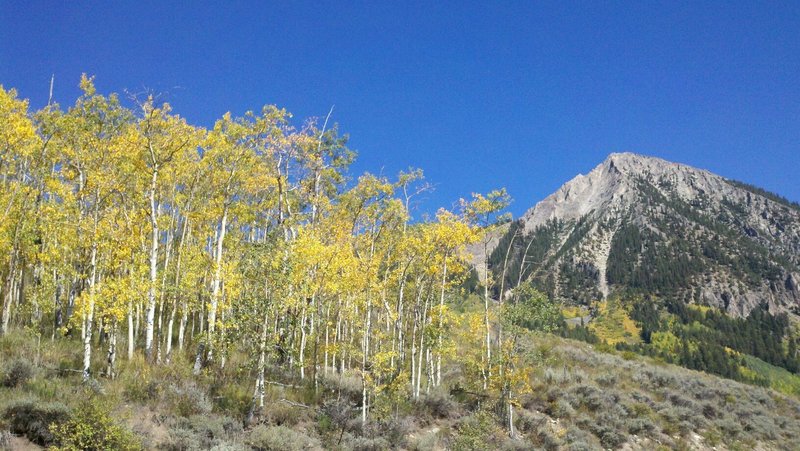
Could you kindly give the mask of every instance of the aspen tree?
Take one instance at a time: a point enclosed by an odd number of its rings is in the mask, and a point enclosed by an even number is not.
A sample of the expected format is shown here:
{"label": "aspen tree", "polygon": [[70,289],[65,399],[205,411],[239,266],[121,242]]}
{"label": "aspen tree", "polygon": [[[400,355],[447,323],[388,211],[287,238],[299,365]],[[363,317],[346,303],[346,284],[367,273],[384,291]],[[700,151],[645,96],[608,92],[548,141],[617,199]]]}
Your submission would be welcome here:
{"label": "aspen tree", "polygon": [[499,226],[497,214],[508,206],[511,200],[504,188],[489,193],[485,196],[481,194],[472,194],[472,200],[468,202],[462,199],[461,203],[466,217],[482,231],[482,238],[480,242],[483,252],[484,295],[485,356],[484,383],[484,390],[488,389],[488,383],[491,376],[492,361],[491,342],[490,305],[489,289],[492,282],[488,266],[489,254],[488,248],[493,237],[492,232]]}
{"label": "aspen tree", "polygon": [[171,114],[171,107],[166,103],[157,108],[154,97],[150,96],[139,105],[140,116],[128,137],[129,143],[137,159],[137,169],[149,182],[146,191],[146,209],[149,215],[150,224],[149,265],[149,276],[145,314],[145,353],[148,359],[154,359],[153,346],[158,274],[158,260],[160,240],[160,227],[159,222],[162,212],[162,194],[161,177],[182,159],[189,157],[192,153],[196,153],[202,132],[186,123],[184,119]]}
{"label": "aspen tree", "polygon": [[116,96],[104,97],[96,93],[92,79],[84,75],[80,84],[83,94],[63,118],[61,139],[65,155],[64,162],[69,169],[68,177],[77,179],[76,193],[80,211],[79,224],[79,234],[88,237],[90,255],[85,275],[88,291],[81,293],[82,336],[84,344],[83,367],[84,380],[90,379],[91,347],[100,272],[102,242],[104,238],[103,223],[113,204],[112,195],[118,191],[118,184],[125,178],[116,172],[121,166],[118,161],[121,155],[121,138],[130,118],[128,111],[121,107]]}
{"label": "aspen tree", "polygon": [[2,307],[0,314],[0,336],[8,332],[12,305],[20,295],[22,278],[22,259],[31,223],[29,214],[34,192],[28,183],[29,172],[36,159],[36,150],[42,146],[33,122],[28,115],[28,102],[17,98],[16,90],[6,90],[0,85],[0,154],[0,253],[3,257],[4,263],[5,280],[0,281],[0,291]]}
{"label": "aspen tree", "polygon": [[[92,376],[92,355],[99,343],[105,346],[105,375],[116,377],[120,329],[126,329],[128,359],[141,342],[149,362],[170,361],[176,337],[178,350],[197,345],[196,371],[209,362],[223,370],[229,354],[251,355],[245,370],[252,371],[251,420],[265,404],[266,374],[270,365],[293,374],[305,385],[316,388],[322,375],[356,370],[361,380],[360,421],[386,413],[387,406],[410,394],[415,398],[443,383],[446,364],[455,347],[449,301],[467,270],[463,247],[491,227],[505,197],[501,191],[466,202],[464,217],[442,210],[435,219],[412,222],[413,198],[428,189],[419,170],[402,171],[396,181],[367,174],[348,188],[347,168],[354,157],[334,123],[311,120],[296,129],[290,123],[290,113],[271,105],[239,117],[224,115],[209,132],[190,125],[150,97],[131,110],[121,106],[115,96],[98,96],[90,77],[81,81],[84,93],[66,113],[53,104],[32,116],[13,91],[0,91],[0,208],[0,291],[3,301],[2,332],[21,323],[39,331],[49,330],[53,339],[81,328],[85,378]],[[492,349],[466,348],[467,360],[483,361],[475,367],[494,384],[514,371],[490,372]],[[486,286],[484,315],[469,325],[489,332],[489,298]]]}

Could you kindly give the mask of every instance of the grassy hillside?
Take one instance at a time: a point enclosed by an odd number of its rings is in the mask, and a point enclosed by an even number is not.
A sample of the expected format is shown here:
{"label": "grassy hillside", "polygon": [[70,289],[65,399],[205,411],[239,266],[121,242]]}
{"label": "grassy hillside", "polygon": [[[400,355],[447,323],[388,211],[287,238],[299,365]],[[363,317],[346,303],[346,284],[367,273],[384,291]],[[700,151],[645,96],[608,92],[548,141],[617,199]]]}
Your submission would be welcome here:
{"label": "grassy hillside", "polygon": [[[401,391],[392,410],[375,405],[370,423],[361,427],[356,408],[360,399],[360,383],[355,373],[322,377],[317,390],[271,369],[267,408],[248,423],[248,402],[251,396],[250,375],[236,370],[222,370],[192,377],[189,363],[180,356],[169,364],[150,367],[135,360],[124,364],[115,380],[104,379],[83,385],[79,371],[81,357],[69,343],[44,341],[38,351],[33,338],[19,333],[0,339],[3,385],[0,389],[1,442],[7,447],[33,446],[23,435],[43,446],[67,446],[94,432],[117,436],[119,448],[175,449],[531,449],[594,449],[627,447],[631,449],[701,449],[715,446],[719,449],[793,449],[800,440],[800,403],[796,398],[632,355],[600,352],[590,345],[548,335],[526,334],[518,341],[516,353],[531,369],[528,388],[515,407],[515,438],[502,428],[494,405],[469,389],[463,368],[455,364],[444,369],[447,389],[430,392],[414,403]],[[748,360],[750,366],[778,374],[767,365]],[[789,384],[795,376],[783,376]]]}
{"label": "grassy hillside", "polygon": [[778,391],[792,395],[800,396],[800,376],[792,373],[783,368],[775,366],[753,356],[745,355],[744,358],[747,368],[754,372],[759,376],[768,380],[770,387]]}

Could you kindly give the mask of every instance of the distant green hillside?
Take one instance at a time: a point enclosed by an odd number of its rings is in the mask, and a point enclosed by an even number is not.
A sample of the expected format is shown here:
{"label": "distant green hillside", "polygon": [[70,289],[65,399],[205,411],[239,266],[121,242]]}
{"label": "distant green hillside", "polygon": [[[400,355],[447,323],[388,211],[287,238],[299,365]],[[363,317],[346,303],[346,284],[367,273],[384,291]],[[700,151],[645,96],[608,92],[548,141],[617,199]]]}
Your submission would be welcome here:
{"label": "distant green hillside", "polygon": [[744,357],[747,368],[756,373],[759,377],[767,379],[770,387],[778,391],[800,397],[800,376],[790,372],[783,368],[772,365],[752,356],[746,355]]}

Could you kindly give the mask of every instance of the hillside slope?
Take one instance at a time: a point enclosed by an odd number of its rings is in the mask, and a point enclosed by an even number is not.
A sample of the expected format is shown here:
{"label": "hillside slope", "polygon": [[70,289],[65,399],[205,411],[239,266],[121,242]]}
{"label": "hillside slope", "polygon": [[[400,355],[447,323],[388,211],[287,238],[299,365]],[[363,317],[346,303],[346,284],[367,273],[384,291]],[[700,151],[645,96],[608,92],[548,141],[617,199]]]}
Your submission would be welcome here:
{"label": "hillside slope", "polygon": [[[458,363],[445,366],[446,386],[423,395],[418,401],[403,399],[396,410],[383,412],[362,428],[356,407],[360,396],[357,375],[350,372],[323,378],[316,394],[310,385],[277,376],[268,388],[265,413],[256,424],[246,422],[246,400],[252,390],[245,376],[232,369],[193,378],[182,359],[147,370],[138,362],[124,363],[117,380],[103,379],[83,385],[79,373],[58,369],[77,365],[80,357],[59,343],[43,342],[39,365],[28,365],[23,377],[20,367],[35,352],[27,337],[15,335],[0,339],[0,356],[4,362],[0,390],[0,449],[42,449],[24,437],[43,445],[54,445],[53,424],[75,424],[128,437],[129,448],[186,450],[205,449],[247,450],[264,449],[522,449],[575,450],[616,449],[639,450],[668,449],[795,449],[800,439],[800,401],[776,392],[661,363],[627,353],[603,352],[590,345],[543,334],[526,334],[518,343],[516,352],[530,368],[530,390],[523,394],[515,408],[515,437],[511,439],[488,403],[477,393],[461,388],[469,385]],[[10,374],[16,375],[13,387],[8,384]]]}

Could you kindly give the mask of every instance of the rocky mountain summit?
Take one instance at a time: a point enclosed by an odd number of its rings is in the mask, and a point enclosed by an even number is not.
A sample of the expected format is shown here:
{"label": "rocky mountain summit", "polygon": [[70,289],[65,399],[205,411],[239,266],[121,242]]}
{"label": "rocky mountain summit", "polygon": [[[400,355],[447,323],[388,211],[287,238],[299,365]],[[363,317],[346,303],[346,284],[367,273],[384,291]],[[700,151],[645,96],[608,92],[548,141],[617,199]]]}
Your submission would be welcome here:
{"label": "rocky mountain summit", "polygon": [[528,278],[551,294],[569,302],[584,303],[621,291],[678,298],[685,301],[717,307],[737,316],[744,315],[763,302],[778,311],[800,314],[800,206],[763,190],[685,165],[631,153],[615,153],[586,175],[578,175],[528,211],[492,243],[490,262],[496,280],[505,276],[505,287],[511,287]]}

